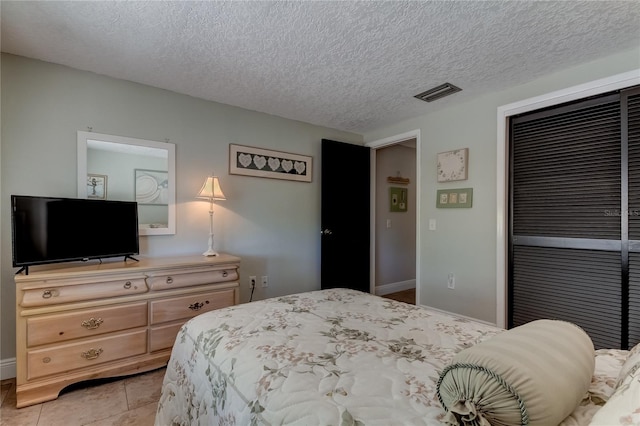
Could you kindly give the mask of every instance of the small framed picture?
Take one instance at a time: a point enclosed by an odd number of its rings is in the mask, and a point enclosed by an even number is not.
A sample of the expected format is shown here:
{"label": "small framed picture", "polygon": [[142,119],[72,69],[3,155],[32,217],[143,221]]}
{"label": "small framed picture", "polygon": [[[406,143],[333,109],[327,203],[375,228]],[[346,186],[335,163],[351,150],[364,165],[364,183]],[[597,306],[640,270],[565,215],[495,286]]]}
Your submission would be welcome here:
{"label": "small framed picture", "polygon": [[134,192],[136,202],[143,205],[168,205],[168,172],[163,170],[134,169],[135,176],[134,183]]}
{"label": "small framed picture", "polygon": [[437,190],[437,195],[436,208],[472,208],[473,188],[461,188],[459,189]]}
{"label": "small framed picture", "polygon": [[87,174],[87,198],[94,199],[98,199],[107,200],[107,176],[98,174]]}
{"label": "small framed picture", "polygon": [[390,187],[390,212],[407,212],[407,207],[408,197],[406,188]]}
{"label": "small framed picture", "polygon": [[437,154],[437,181],[442,182],[466,180],[468,177],[468,164],[469,148],[463,148]]}

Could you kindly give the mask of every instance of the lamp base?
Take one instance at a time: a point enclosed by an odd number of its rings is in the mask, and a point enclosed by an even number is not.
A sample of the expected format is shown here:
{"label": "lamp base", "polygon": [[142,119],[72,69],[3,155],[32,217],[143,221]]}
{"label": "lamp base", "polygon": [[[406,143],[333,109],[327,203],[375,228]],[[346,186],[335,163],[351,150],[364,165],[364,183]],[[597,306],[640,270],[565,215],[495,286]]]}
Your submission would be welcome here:
{"label": "lamp base", "polygon": [[219,253],[211,249],[210,249],[203,253],[204,256],[218,256],[219,254]]}

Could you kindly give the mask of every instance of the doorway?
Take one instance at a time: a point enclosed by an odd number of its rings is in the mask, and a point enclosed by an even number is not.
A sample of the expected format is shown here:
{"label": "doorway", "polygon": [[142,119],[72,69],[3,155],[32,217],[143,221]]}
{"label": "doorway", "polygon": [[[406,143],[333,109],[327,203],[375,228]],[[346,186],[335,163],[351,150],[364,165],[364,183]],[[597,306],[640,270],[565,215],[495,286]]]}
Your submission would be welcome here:
{"label": "doorway", "polygon": [[365,144],[371,148],[371,206],[370,211],[371,235],[370,290],[372,294],[383,295],[410,290],[415,290],[414,303],[418,304],[420,297],[419,275],[420,243],[420,129]]}

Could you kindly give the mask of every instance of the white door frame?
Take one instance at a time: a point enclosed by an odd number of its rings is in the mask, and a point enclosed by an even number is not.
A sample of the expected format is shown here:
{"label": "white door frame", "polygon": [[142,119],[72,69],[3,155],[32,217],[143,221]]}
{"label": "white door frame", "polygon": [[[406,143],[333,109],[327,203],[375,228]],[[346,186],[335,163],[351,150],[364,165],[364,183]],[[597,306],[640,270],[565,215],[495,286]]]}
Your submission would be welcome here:
{"label": "white door frame", "polygon": [[416,257],[415,261],[416,273],[416,306],[420,298],[420,249],[421,245],[420,218],[420,201],[421,193],[420,189],[421,177],[421,150],[420,129],[416,129],[411,131],[367,143],[364,145],[371,148],[371,163],[370,170],[371,176],[370,180],[371,184],[370,200],[370,293],[375,294],[375,223],[376,218],[375,214],[376,208],[376,160],[377,150],[389,146],[412,139],[416,139],[416,199],[415,203],[416,209]]}
{"label": "white door frame", "polygon": [[508,117],[526,112],[609,92],[640,84],[640,68],[632,71],[593,81],[499,107],[497,112],[497,217],[496,292],[496,323],[498,327],[506,328],[507,322],[507,306],[508,240],[507,229],[508,214],[507,210],[508,196],[508,125],[507,121]]}

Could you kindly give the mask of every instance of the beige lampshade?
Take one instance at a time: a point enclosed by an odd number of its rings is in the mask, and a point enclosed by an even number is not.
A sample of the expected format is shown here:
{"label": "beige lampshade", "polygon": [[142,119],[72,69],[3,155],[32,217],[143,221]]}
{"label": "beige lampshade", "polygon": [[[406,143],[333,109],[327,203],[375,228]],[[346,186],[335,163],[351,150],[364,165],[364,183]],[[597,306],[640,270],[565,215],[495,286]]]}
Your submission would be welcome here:
{"label": "beige lampshade", "polygon": [[210,200],[226,200],[225,196],[221,189],[218,177],[214,176],[209,176],[206,180],[199,192],[196,198],[200,198]]}

